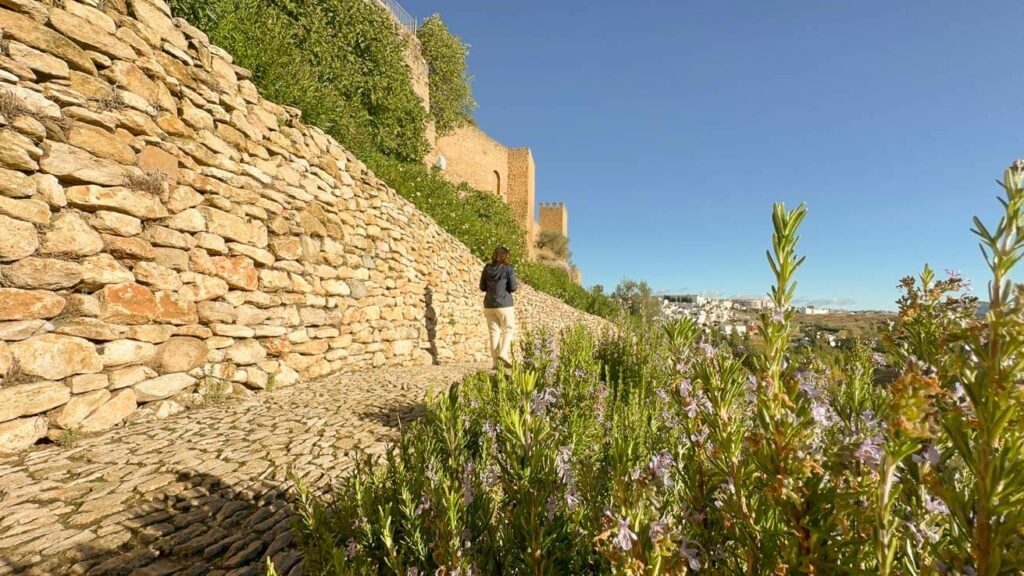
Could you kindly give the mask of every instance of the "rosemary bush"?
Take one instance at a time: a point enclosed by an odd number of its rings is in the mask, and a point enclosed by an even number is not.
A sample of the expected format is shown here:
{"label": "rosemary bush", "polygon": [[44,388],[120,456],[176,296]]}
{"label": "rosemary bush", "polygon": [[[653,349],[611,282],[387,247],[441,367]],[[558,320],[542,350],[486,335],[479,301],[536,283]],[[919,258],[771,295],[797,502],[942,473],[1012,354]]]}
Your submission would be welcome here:
{"label": "rosemary bush", "polygon": [[[979,318],[961,277],[937,280],[929,267],[918,279],[903,279],[899,313],[877,350],[858,342],[824,360],[793,346],[791,302],[800,265],[797,231],[806,211],[775,206],[769,263],[777,281],[769,292],[775,306],[761,317],[762,346],[750,351],[723,346],[692,322],[635,323],[601,336],[576,328],[558,336],[533,334],[523,338],[521,360],[510,373],[473,376],[432,403],[425,417],[411,425],[381,461],[364,458],[327,502],[300,488],[297,536],[312,574],[480,575],[485,574],[940,574],[975,575],[1020,574],[1024,567],[1024,423],[1021,411],[1024,292],[1008,278],[1024,252],[1024,192],[1019,171],[1009,170],[1003,179],[1005,214],[994,229],[974,221],[992,276],[987,314]],[[874,371],[882,363],[900,368],[896,379],[879,383]]]}

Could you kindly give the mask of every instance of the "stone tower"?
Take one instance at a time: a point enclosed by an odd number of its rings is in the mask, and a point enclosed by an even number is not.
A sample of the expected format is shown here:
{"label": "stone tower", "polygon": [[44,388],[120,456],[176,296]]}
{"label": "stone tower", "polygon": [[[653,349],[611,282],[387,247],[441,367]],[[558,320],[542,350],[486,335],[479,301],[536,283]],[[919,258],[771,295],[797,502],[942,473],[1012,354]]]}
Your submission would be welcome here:
{"label": "stone tower", "polygon": [[568,237],[568,224],[567,209],[564,203],[541,203],[539,206],[539,228],[538,233],[548,231],[556,232],[565,237]]}

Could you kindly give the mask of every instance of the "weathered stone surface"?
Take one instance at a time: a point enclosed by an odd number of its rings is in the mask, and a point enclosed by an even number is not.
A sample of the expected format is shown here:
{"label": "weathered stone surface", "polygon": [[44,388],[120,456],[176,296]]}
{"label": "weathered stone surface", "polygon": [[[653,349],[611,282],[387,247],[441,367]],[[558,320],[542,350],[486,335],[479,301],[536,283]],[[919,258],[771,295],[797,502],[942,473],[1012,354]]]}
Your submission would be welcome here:
{"label": "weathered stone surface", "polygon": [[50,213],[49,206],[44,202],[38,200],[28,199],[15,199],[4,196],[0,196],[0,214],[6,215],[16,219],[37,224],[48,224],[50,220]]}
{"label": "weathered stone surface", "polygon": [[104,368],[119,367],[128,365],[149,363],[156,357],[157,347],[150,343],[124,339],[108,342],[103,345],[103,351],[101,358]]}
{"label": "weathered stone surface", "polygon": [[28,384],[0,387],[0,422],[24,416],[39,414],[66,403],[70,398],[70,391],[67,386],[56,382],[44,381]]}
{"label": "weathered stone surface", "polygon": [[35,194],[37,190],[37,186],[34,180],[20,172],[0,168],[0,195],[10,198],[28,198]]}
{"label": "weathered stone surface", "polygon": [[142,231],[142,227],[141,220],[132,216],[116,212],[102,210],[96,212],[93,216],[91,223],[97,232],[128,237],[139,235]]}
{"label": "weathered stone surface", "polygon": [[135,411],[137,405],[134,391],[130,388],[113,392],[110,399],[98,408],[82,421],[78,429],[85,433],[92,433],[110,429],[122,421]]}
{"label": "weathered stone surface", "polygon": [[[156,219],[165,217],[169,214],[158,197],[149,193],[118,186],[106,187],[90,185],[67,188],[65,192],[70,204],[86,209],[104,209],[128,214],[143,219]],[[113,184],[118,184],[124,181],[123,177]]]}
{"label": "weathered stone surface", "polygon": [[[134,325],[126,327],[126,334],[128,338],[156,344],[164,342],[177,333],[175,327],[165,324],[150,324],[146,325]],[[157,294],[158,299],[159,304],[159,294]]]}
{"label": "weathered stone surface", "polygon": [[195,302],[199,302],[217,299],[227,294],[229,290],[228,283],[219,278],[190,272],[180,274],[181,279],[185,284],[180,290],[180,294],[185,298]]}
{"label": "weathered stone surface", "polygon": [[11,341],[23,340],[37,335],[49,332],[53,330],[53,326],[50,322],[43,320],[26,320],[22,321],[6,322],[0,324],[0,340]]}
{"label": "weathered stone surface", "polygon": [[197,379],[183,373],[174,373],[143,381],[133,387],[135,391],[138,402],[147,402],[167,398],[194,385]]}
{"label": "weathered stone surface", "polygon": [[10,343],[11,351],[18,364],[21,371],[25,374],[51,380],[59,380],[77,374],[101,372],[103,366],[95,346],[87,340],[76,337],[50,333],[41,335],[22,341]]}
{"label": "weathered stone surface", "polygon": [[10,371],[13,365],[13,355],[12,355],[8,344],[4,341],[0,341],[0,379],[4,379]]}
{"label": "weathered stone surface", "polygon": [[267,354],[265,349],[256,340],[246,339],[237,342],[233,345],[225,350],[226,359],[238,365],[245,365],[254,364],[266,358]]}
{"label": "weathered stone surface", "polygon": [[32,180],[36,183],[37,191],[37,197],[41,199],[55,209],[60,209],[66,206],[66,198],[64,190],[56,176],[40,173],[32,175]]}
{"label": "weathered stone surface", "polygon": [[106,251],[107,252],[121,259],[153,260],[156,256],[155,250],[152,244],[146,240],[140,237],[125,237],[109,235],[101,235]]}
{"label": "weathered stone surface", "polygon": [[69,78],[69,68],[66,62],[54,56],[17,42],[10,42],[9,47],[10,56],[14,61],[25,65],[38,75],[59,78]]}
{"label": "weathered stone surface", "polygon": [[91,74],[96,74],[95,67],[87,54],[72,42],[60,34],[25,16],[6,10],[0,10],[0,27],[5,31],[5,36],[42,51],[51,54],[63,60],[77,70]]}
{"label": "weathered stone surface", "polygon": [[44,318],[51,318],[61,313],[65,306],[65,299],[48,291],[33,291],[10,288],[0,288],[0,321],[15,320],[28,320]]}
{"label": "weathered stone surface", "polygon": [[159,291],[155,293],[157,308],[155,320],[161,322],[177,325],[193,324],[199,321],[195,303],[185,294],[175,291]]}
{"label": "weathered stone surface", "polygon": [[68,381],[68,384],[72,393],[76,395],[90,392],[107,388],[109,384],[109,379],[107,374],[88,374],[71,377]]}
{"label": "weathered stone surface", "polygon": [[163,174],[172,187],[176,185],[178,178],[178,161],[176,156],[168,153],[161,149],[154,146],[147,146],[140,154],[138,160],[138,164],[140,168],[148,172],[154,172]]}
{"label": "weathered stone surface", "polygon": [[244,219],[226,212],[205,206],[198,209],[200,210],[207,224],[208,231],[228,239],[243,243],[247,243],[252,242],[255,238],[255,234],[252,227]]}
{"label": "weathered stone surface", "polygon": [[98,295],[101,307],[101,313],[100,318],[108,322],[123,324],[145,324],[152,321],[157,316],[157,307],[155,295],[147,288],[135,283],[105,285]]}
{"label": "weathered stone surface", "polygon": [[73,287],[82,279],[82,269],[79,264],[62,260],[28,257],[6,266],[0,266],[0,279],[5,285],[17,288],[56,290]]}
{"label": "weathered stone surface", "polygon": [[108,374],[109,378],[109,385],[111,390],[116,390],[132,386],[148,379],[156,377],[157,373],[153,369],[142,366],[134,366],[112,371]]}
{"label": "weathered stone surface", "polygon": [[155,367],[161,373],[188,372],[195,368],[202,366],[210,349],[205,342],[196,338],[175,337],[162,344],[158,349]]}
{"label": "weathered stone surface", "polygon": [[20,259],[33,254],[39,247],[38,235],[34,226],[30,223],[24,222],[0,215],[0,261],[8,261]]}
{"label": "weathered stone surface", "polygon": [[227,257],[216,256],[212,257],[206,255],[204,251],[194,250],[190,253],[190,263],[191,269],[197,272],[214,276],[223,279],[231,287],[246,290],[256,290],[259,286],[259,275],[251,259],[243,256]]}
{"label": "weathered stone surface", "polygon": [[109,284],[115,284],[130,283],[135,281],[134,275],[111,255],[107,254],[99,254],[82,260],[82,285],[92,289],[97,289]]}
{"label": "weathered stone surface", "polygon": [[84,48],[106,54],[114,58],[129,60],[135,57],[134,51],[126,44],[107,31],[85,19],[60,9],[52,9],[50,13],[50,24],[57,30]]}
{"label": "weathered stone surface", "polygon": [[50,424],[58,429],[69,430],[74,429],[88,416],[110,399],[111,393],[106,390],[101,389],[74,396],[64,405],[48,413]]}
{"label": "weathered stone surface", "polygon": [[104,245],[100,235],[84,221],[81,215],[73,211],[63,211],[55,218],[49,230],[45,234],[39,249],[43,254],[74,256],[90,256],[98,253],[103,249]]}
{"label": "weathered stone surface", "polygon": [[172,269],[161,265],[155,262],[148,262],[142,261],[135,264],[133,268],[133,272],[136,278],[139,283],[149,285],[157,288],[169,290],[178,290],[182,285],[180,278],[178,273]]}
{"label": "weathered stone surface", "polygon": [[[43,170],[64,180],[109,186],[119,186],[125,183],[129,171],[126,167],[111,160],[97,157],[79,148],[58,142],[50,142],[48,153],[40,160],[40,166]],[[71,193],[72,188],[66,191],[69,201],[76,205],[83,204],[72,200]],[[92,188],[92,186],[74,187],[73,189],[79,190]],[[96,207],[114,208],[100,204]]]}
{"label": "weathered stone surface", "polygon": [[46,417],[38,416],[39,417],[26,418],[0,423],[0,454],[13,454],[27,449],[45,436],[48,428]]}
{"label": "weathered stone surface", "polygon": [[195,244],[195,240],[188,234],[181,232],[162,226],[149,225],[145,231],[142,237],[151,243],[155,246],[160,246],[184,249],[191,249]]}
{"label": "weathered stone surface", "polygon": [[205,230],[206,226],[205,220],[200,211],[194,208],[189,208],[182,211],[165,221],[166,226],[175,230],[187,232],[201,232]]}
{"label": "weathered stone surface", "polygon": [[37,22],[45,23],[47,18],[47,11],[45,6],[37,0],[0,0],[0,6],[14,10],[15,12],[19,12],[31,18]]}
{"label": "weathered stone surface", "polygon": [[127,143],[100,127],[80,122],[75,122],[68,132],[68,142],[72,145],[88,152],[99,158],[105,158],[126,166],[134,164],[136,160],[135,152]]}

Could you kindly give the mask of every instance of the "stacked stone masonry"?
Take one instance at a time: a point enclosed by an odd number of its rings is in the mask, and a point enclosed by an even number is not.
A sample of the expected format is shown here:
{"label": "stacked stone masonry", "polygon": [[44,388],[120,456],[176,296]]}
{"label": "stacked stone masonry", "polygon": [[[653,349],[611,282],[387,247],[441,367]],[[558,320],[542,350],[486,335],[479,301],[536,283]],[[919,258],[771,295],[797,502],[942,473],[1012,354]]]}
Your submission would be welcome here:
{"label": "stacked stone masonry", "polygon": [[[0,0],[0,453],[22,450],[41,440],[105,430],[137,417],[175,414],[213,394],[290,385],[333,372],[385,366],[477,361],[486,357],[477,283],[480,264],[469,250],[371,174],[362,163],[322,131],[300,123],[299,112],[262,99],[245,71],[195,27],[173,16],[163,0],[74,1]],[[518,301],[522,326],[554,329],[581,321],[599,329],[603,322],[525,287]]]}

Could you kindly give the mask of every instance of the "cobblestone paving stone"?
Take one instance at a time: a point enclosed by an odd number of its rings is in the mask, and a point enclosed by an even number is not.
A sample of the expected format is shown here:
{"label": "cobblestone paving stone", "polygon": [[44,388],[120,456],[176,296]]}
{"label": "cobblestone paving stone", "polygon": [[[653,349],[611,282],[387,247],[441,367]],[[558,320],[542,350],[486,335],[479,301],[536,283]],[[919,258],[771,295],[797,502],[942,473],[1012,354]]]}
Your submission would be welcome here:
{"label": "cobblestone paving stone", "polygon": [[399,421],[407,421],[422,413],[422,400],[429,391],[439,391],[482,367],[474,364],[390,369],[336,376],[197,409],[163,420],[133,424],[101,436],[81,439],[73,448],[51,446],[0,460],[0,574],[127,574],[150,575],[182,574],[241,575],[262,574],[266,555],[273,559],[280,575],[301,574],[301,555],[292,545],[289,470],[314,489],[325,490],[352,466],[351,451],[358,446],[371,452],[381,452],[396,435]]}

